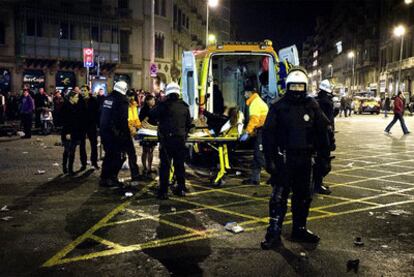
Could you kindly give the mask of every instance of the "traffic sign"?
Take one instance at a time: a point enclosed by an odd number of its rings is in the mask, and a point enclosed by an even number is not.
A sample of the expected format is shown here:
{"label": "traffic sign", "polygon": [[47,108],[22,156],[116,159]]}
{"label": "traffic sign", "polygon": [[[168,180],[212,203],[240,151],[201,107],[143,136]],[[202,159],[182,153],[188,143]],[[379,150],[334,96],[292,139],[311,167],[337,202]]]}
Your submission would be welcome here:
{"label": "traffic sign", "polygon": [[157,78],[158,69],[156,64],[151,64],[150,69],[150,76],[155,78],[156,76]]}
{"label": "traffic sign", "polygon": [[94,67],[94,49],[92,48],[83,48],[83,57],[84,67]]}

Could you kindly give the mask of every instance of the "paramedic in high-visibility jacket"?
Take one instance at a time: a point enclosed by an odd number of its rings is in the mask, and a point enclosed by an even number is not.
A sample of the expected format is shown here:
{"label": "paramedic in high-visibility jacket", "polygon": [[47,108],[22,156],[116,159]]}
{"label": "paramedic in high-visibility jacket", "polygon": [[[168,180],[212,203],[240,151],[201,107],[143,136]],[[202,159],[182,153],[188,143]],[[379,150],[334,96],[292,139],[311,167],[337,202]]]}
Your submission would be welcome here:
{"label": "paramedic in high-visibility jacket", "polygon": [[265,163],[264,157],[262,151],[262,128],[264,124],[268,111],[268,105],[263,101],[258,93],[256,88],[254,79],[250,78],[251,79],[246,80],[244,87],[245,92],[246,104],[249,109],[249,120],[246,128],[243,135],[240,137],[240,141],[246,141],[250,138],[255,138],[254,147],[254,152],[252,164],[252,170],[251,177],[243,181],[243,185],[244,184],[260,185],[260,178],[261,170]]}

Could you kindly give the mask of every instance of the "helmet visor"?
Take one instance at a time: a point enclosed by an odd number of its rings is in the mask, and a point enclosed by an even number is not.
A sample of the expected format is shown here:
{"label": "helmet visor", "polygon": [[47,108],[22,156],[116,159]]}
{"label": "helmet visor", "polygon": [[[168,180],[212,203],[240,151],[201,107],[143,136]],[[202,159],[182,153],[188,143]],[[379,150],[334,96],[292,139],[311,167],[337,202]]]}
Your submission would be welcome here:
{"label": "helmet visor", "polygon": [[287,90],[295,92],[306,92],[306,84],[304,83],[289,83],[287,86]]}

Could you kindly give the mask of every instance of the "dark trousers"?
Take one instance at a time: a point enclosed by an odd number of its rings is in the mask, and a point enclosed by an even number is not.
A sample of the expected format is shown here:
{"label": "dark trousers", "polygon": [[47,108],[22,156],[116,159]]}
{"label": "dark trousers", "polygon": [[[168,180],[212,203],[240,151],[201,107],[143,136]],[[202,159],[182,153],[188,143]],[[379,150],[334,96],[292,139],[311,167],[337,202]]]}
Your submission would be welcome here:
{"label": "dark trousers", "polygon": [[137,162],[137,157],[134,144],[133,142],[133,138],[131,137],[130,137],[129,138],[123,146],[124,146],[124,150],[123,152],[127,155],[128,159],[129,166],[132,180],[134,180],[138,178],[139,176],[139,168]]}
{"label": "dark trousers", "polygon": [[261,171],[264,166],[265,162],[264,156],[262,150],[262,132],[263,131],[259,130],[255,138],[254,149],[254,151],[252,163],[252,169],[251,180],[260,183],[260,179]]}
{"label": "dark trousers", "polygon": [[86,135],[89,141],[91,150],[90,160],[92,164],[92,165],[97,166],[97,160],[98,156],[97,147],[97,129],[96,127],[92,127],[87,129]]}
{"label": "dark trousers", "polygon": [[31,137],[32,123],[32,117],[33,117],[32,113],[24,113],[22,114],[21,115],[21,123],[23,127],[23,130],[25,134],[25,137],[29,138]]}
{"label": "dark trousers", "polygon": [[105,155],[103,161],[101,175],[101,179],[110,179],[117,180],[119,172],[122,166],[124,159],[122,158],[122,154],[121,149],[119,146],[115,146],[109,141],[107,141],[103,140],[103,145],[105,153]]}
{"label": "dark trousers", "polygon": [[41,123],[40,116],[42,111],[37,109],[36,108],[35,115],[35,126],[36,128],[40,128],[41,127]]}
{"label": "dark trousers", "polygon": [[291,191],[293,192],[291,204],[292,217],[293,221],[293,229],[304,227],[306,227],[306,223],[312,198],[313,191],[312,178],[312,157],[310,154],[298,155],[289,155],[288,152],[286,159],[286,163],[281,162],[277,169],[277,173],[272,180],[274,180],[273,189],[269,204],[269,208],[270,224],[268,232],[280,235],[282,226],[287,209],[287,203],[288,197]]}
{"label": "dark trousers", "polygon": [[391,129],[395,123],[399,120],[401,125],[401,127],[404,133],[405,134],[409,132],[402,114],[400,113],[394,113],[394,117],[393,119],[385,129],[386,132],[390,132]]}
{"label": "dark trousers", "polygon": [[184,164],[186,156],[185,137],[169,137],[160,139],[160,147],[159,151],[160,163],[159,175],[160,189],[160,193],[166,193],[168,189],[171,164],[172,162],[174,166],[174,174],[177,182],[178,188],[183,189],[185,188],[185,168]]}

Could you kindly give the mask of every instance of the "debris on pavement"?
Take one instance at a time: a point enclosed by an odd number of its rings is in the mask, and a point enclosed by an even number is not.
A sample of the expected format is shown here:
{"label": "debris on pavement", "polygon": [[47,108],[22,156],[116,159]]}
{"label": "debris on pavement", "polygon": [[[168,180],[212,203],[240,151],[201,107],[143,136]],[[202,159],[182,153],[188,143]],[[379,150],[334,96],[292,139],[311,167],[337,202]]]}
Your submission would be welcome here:
{"label": "debris on pavement", "polygon": [[381,247],[385,249],[389,248],[389,246],[387,245],[381,245]]}
{"label": "debris on pavement", "polygon": [[39,142],[44,141],[42,139],[38,138],[36,138],[36,141]]}
{"label": "debris on pavement", "polygon": [[380,216],[376,216],[377,219],[386,219],[386,216],[382,215]]}
{"label": "debris on pavement", "polygon": [[131,192],[125,192],[125,197],[132,197],[133,195],[133,193]]}
{"label": "debris on pavement", "polygon": [[59,165],[60,164],[56,162],[52,164],[54,165],[52,166],[58,167]]}
{"label": "debris on pavement", "polygon": [[357,273],[359,268],[360,260],[358,259],[354,259],[356,260],[348,260],[347,265],[347,272],[352,271],[353,269],[354,273]]}
{"label": "debris on pavement", "polygon": [[242,175],[242,172],[241,171],[237,171],[236,170],[235,175],[238,176]]}
{"label": "debris on pavement", "polygon": [[5,212],[9,211],[8,206],[7,205],[3,206],[0,210],[0,211]]}
{"label": "debris on pavement", "polygon": [[8,220],[13,219],[13,217],[9,216],[5,216],[7,217],[0,218],[4,221],[10,221]]}
{"label": "debris on pavement", "polygon": [[402,189],[400,187],[388,186],[387,187],[383,187],[383,190],[392,191],[397,191]]}
{"label": "debris on pavement", "polygon": [[374,215],[374,212],[369,212],[369,215],[372,216]]}
{"label": "debris on pavement", "polygon": [[175,212],[174,213],[176,212],[176,208],[175,207],[171,207],[171,212]]}
{"label": "debris on pavement", "polygon": [[389,214],[395,216],[405,215],[409,215],[413,214],[411,212],[400,209],[398,210],[390,210],[386,212]]}
{"label": "debris on pavement", "polygon": [[235,222],[230,222],[226,223],[224,227],[225,229],[226,230],[236,234],[243,232],[245,230],[242,227]]}
{"label": "debris on pavement", "polygon": [[42,175],[46,173],[46,172],[47,171],[38,169],[35,174],[36,175]]}
{"label": "debris on pavement", "polygon": [[26,151],[22,152],[22,154],[29,154],[27,153],[29,152]]}
{"label": "debris on pavement", "polygon": [[349,167],[352,168],[354,163],[355,162],[350,162],[352,163],[347,163],[349,164],[345,165],[345,167]]}
{"label": "debris on pavement", "polygon": [[363,242],[361,237],[356,237],[354,241],[354,245],[359,247],[364,246],[364,242]]}

